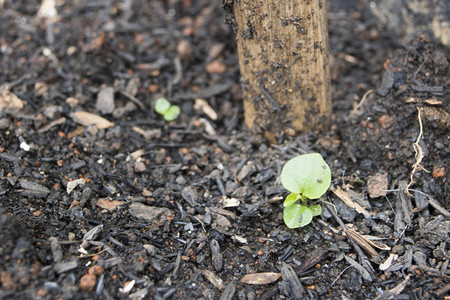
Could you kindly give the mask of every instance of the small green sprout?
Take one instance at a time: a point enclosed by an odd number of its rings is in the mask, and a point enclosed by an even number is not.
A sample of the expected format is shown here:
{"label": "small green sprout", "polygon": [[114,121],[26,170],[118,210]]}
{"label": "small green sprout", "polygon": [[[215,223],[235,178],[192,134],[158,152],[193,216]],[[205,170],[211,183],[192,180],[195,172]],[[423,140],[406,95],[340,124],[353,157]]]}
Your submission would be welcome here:
{"label": "small green sprout", "polygon": [[179,106],[175,105],[171,105],[169,101],[164,98],[160,98],[156,100],[154,108],[156,112],[162,115],[167,122],[169,122],[175,120],[179,115],[180,114],[180,110]]}
{"label": "small green sprout", "polygon": [[283,218],[286,225],[290,228],[296,228],[308,225],[312,220],[313,216],[321,215],[322,209],[320,205],[313,205],[307,206],[307,199],[316,199],[322,196],[329,188],[331,181],[331,172],[328,165],[319,153],[312,153],[298,156],[288,161],[284,166],[281,173],[281,183],[291,194],[287,196],[283,204],[284,208]]}

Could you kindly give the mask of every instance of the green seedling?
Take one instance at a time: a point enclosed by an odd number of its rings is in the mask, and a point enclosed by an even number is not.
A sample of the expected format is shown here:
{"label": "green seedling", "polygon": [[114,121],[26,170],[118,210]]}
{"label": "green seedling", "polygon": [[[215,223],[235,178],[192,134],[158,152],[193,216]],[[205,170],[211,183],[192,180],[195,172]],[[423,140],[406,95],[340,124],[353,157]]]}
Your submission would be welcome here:
{"label": "green seedling", "polygon": [[180,110],[179,106],[175,105],[171,105],[169,101],[164,98],[160,98],[156,100],[154,108],[156,112],[162,115],[164,119],[168,122],[175,120],[179,115],[180,114]]}
{"label": "green seedling", "polygon": [[284,208],[283,219],[286,225],[290,228],[296,228],[308,225],[312,220],[313,216],[321,215],[322,209],[319,204],[307,206],[307,199],[316,199],[322,196],[329,188],[331,181],[331,172],[328,165],[319,153],[312,153],[298,156],[288,161],[284,166],[281,173],[281,183],[291,194],[287,196],[283,204]]}

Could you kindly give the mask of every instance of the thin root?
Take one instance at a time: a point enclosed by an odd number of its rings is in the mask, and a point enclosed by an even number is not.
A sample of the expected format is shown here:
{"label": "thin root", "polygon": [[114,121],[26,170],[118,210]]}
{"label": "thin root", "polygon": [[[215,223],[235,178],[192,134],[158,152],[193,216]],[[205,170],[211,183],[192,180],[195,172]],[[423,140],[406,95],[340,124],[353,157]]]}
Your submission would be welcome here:
{"label": "thin root", "polygon": [[419,108],[417,108],[418,112],[419,128],[420,129],[419,134],[416,141],[413,145],[413,146],[415,153],[416,162],[413,164],[412,169],[410,176],[410,181],[407,186],[405,190],[405,194],[406,192],[410,197],[409,188],[414,182],[414,181],[413,177],[416,171],[417,167],[421,166],[420,167],[427,172],[429,172],[424,168],[420,165],[420,164],[424,156],[423,151],[419,144],[421,137],[422,139],[423,131],[423,127]]}
{"label": "thin root", "polygon": [[360,107],[364,104],[365,101],[368,96],[369,95],[374,92],[374,89],[371,89],[367,91],[362,97],[360,102],[353,108],[352,113],[356,113]]}

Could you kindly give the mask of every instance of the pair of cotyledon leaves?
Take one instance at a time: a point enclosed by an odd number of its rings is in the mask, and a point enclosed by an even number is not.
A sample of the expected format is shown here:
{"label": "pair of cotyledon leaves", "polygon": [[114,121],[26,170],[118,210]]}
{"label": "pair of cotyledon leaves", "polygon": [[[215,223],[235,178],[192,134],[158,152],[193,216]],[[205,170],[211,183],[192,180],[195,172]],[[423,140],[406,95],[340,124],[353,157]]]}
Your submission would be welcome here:
{"label": "pair of cotyledon leaves", "polygon": [[176,105],[171,105],[169,101],[164,98],[160,98],[156,100],[155,105],[154,107],[156,112],[162,115],[164,119],[168,122],[175,120],[179,115],[180,113],[180,108]]}
{"label": "pair of cotyledon leaves", "polygon": [[304,205],[307,199],[316,199],[322,196],[329,188],[331,181],[331,172],[328,165],[319,153],[311,153],[298,156],[288,161],[283,168],[281,174],[281,182],[284,187],[292,193],[284,201],[284,209],[283,218],[286,225],[291,228],[303,227],[310,223],[313,217],[321,214],[321,205],[314,205],[308,206]]}

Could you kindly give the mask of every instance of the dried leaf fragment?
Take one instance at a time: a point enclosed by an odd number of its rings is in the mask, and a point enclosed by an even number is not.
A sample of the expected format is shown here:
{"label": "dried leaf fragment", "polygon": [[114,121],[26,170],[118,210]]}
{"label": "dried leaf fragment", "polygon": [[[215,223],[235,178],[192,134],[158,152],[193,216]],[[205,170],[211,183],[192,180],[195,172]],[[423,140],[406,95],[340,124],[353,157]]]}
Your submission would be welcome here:
{"label": "dried leaf fragment", "polygon": [[270,284],[276,281],[281,277],[281,273],[267,272],[265,273],[258,273],[248,274],[244,276],[241,280],[242,283],[258,285]]}

